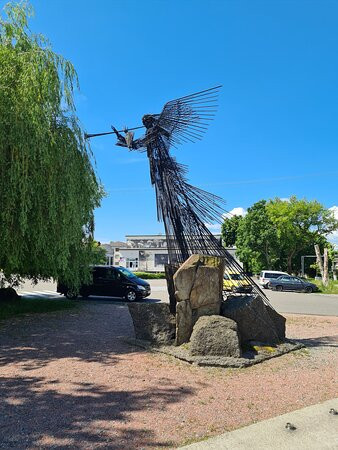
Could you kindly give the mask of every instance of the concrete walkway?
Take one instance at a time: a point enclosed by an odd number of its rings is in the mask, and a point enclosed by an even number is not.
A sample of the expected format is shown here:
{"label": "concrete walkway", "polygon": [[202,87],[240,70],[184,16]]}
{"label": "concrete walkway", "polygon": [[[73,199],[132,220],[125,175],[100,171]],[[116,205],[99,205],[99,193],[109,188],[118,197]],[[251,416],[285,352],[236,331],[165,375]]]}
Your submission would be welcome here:
{"label": "concrete walkway", "polygon": [[[330,449],[334,450],[338,450],[338,415],[330,414],[329,411],[332,408],[338,411],[338,398],[323,403],[308,407],[248,426],[201,442],[182,447],[182,449],[197,450],[218,450],[222,449],[241,450],[312,450]],[[286,428],[286,423],[290,423],[296,427],[295,431]]]}

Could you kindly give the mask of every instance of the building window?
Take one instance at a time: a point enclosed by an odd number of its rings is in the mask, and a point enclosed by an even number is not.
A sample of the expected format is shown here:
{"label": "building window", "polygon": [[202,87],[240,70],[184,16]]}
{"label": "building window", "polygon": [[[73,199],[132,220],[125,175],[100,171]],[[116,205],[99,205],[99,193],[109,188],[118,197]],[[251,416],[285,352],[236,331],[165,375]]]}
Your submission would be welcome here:
{"label": "building window", "polygon": [[161,266],[167,264],[168,264],[168,254],[155,254],[154,257],[155,266]]}
{"label": "building window", "polygon": [[137,269],[138,267],[138,258],[127,258],[126,261],[126,268],[130,269],[134,270],[132,269]]}
{"label": "building window", "polygon": [[106,258],[106,265],[113,265],[113,256],[107,255]]}

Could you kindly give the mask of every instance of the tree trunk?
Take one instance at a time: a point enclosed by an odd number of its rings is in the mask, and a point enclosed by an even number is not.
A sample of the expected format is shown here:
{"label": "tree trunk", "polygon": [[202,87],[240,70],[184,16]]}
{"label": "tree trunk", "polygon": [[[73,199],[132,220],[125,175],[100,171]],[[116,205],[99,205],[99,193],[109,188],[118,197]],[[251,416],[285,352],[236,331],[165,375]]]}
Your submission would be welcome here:
{"label": "tree trunk", "polygon": [[318,244],[316,244],[314,245],[316,256],[317,265],[319,268],[322,279],[323,281],[324,279],[324,271],[323,264],[320,252],[320,249]]}
{"label": "tree trunk", "polygon": [[292,250],[290,253],[290,255],[289,253],[287,257],[288,273],[291,274],[292,274],[292,260],[296,251],[296,249]]}
{"label": "tree trunk", "polygon": [[270,268],[270,259],[268,251],[268,244],[266,241],[265,246],[265,253],[266,263],[266,267],[271,270],[273,268]]}
{"label": "tree trunk", "polygon": [[292,272],[292,255],[288,255],[287,261],[288,269],[288,274],[290,274],[291,276]]}
{"label": "tree trunk", "polygon": [[328,285],[329,281],[328,261],[328,249],[326,248],[324,248],[324,259],[323,276],[323,283],[326,287]]}

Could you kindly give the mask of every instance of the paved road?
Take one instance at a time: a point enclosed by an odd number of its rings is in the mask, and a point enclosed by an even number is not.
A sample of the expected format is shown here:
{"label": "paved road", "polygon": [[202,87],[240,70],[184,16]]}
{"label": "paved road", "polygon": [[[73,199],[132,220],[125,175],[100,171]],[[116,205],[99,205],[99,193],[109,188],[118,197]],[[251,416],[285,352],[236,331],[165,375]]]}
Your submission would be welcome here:
{"label": "paved road", "polygon": [[[264,290],[276,310],[281,313],[292,313],[318,315],[338,316],[338,295],[314,294],[316,293],[309,294],[290,292],[280,292]],[[26,282],[18,292],[22,295],[29,296],[36,295],[44,297],[60,296],[56,292],[56,284],[51,282],[39,282],[36,286],[32,286],[30,282]],[[161,301],[168,302],[168,298],[165,280],[150,280],[152,291],[151,295],[146,301]]]}

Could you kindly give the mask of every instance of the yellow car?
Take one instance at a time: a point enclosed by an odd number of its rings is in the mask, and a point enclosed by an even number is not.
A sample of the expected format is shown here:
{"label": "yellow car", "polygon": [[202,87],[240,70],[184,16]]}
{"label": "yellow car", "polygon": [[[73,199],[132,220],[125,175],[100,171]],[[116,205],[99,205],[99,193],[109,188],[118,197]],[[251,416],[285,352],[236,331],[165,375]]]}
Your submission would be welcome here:
{"label": "yellow car", "polygon": [[223,290],[226,291],[230,291],[234,293],[250,293],[252,290],[252,286],[248,280],[246,279],[242,273],[235,272],[225,271],[223,279]]}

